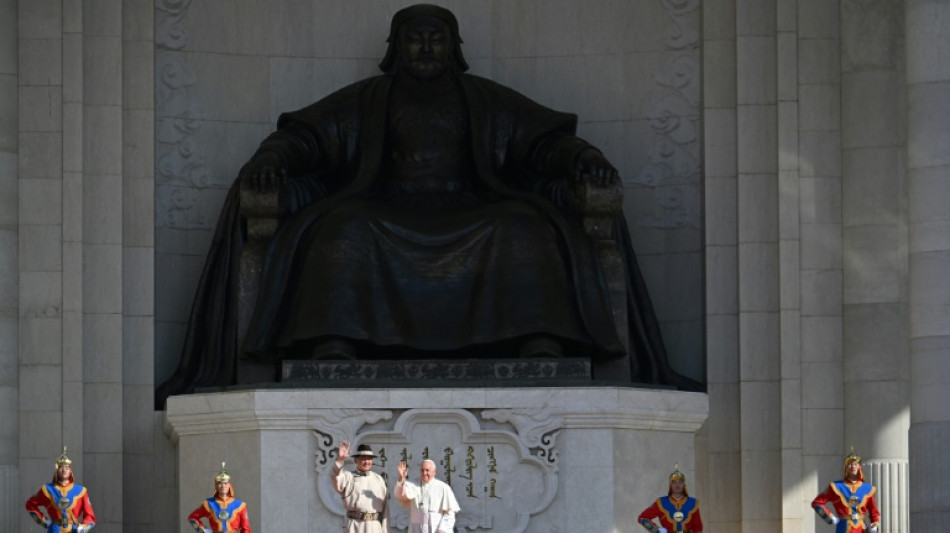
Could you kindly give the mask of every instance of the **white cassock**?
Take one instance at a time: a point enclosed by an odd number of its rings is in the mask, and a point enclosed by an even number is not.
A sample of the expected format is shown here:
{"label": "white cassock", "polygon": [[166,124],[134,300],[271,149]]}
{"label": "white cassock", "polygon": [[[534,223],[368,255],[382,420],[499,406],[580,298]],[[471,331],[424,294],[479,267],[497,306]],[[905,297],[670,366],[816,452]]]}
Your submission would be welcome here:
{"label": "white cassock", "polygon": [[452,532],[455,521],[455,513],[459,512],[460,508],[451,487],[447,484],[437,479],[432,479],[428,484],[418,485],[407,480],[401,483],[397,483],[394,494],[402,507],[410,509],[410,522],[408,533],[436,533],[440,531]]}

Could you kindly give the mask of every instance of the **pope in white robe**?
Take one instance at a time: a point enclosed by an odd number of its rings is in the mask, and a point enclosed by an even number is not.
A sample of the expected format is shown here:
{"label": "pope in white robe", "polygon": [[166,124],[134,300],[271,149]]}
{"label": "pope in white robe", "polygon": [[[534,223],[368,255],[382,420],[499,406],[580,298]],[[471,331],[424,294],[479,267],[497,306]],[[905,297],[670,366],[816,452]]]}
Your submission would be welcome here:
{"label": "pope in white robe", "polygon": [[455,515],[459,512],[460,508],[451,486],[435,478],[436,470],[435,462],[426,458],[420,466],[420,484],[407,481],[408,467],[404,462],[400,462],[397,468],[399,479],[394,491],[395,497],[401,506],[410,510],[410,521],[408,533],[452,533],[455,522]]}

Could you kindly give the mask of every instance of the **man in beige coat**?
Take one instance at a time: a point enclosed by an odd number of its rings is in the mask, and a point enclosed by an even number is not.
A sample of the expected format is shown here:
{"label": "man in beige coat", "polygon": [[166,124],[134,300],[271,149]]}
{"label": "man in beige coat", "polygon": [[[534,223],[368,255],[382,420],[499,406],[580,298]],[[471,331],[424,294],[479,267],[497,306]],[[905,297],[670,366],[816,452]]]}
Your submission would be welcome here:
{"label": "man in beige coat", "polygon": [[368,444],[360,444],[352,457],[356,465],[356,471],[343,470],[343,464],[347,457],[351,457],[349,441],[342,441],[339,446],[337,460],[331,470],[331,482],[334,488],[341,496],[345,510],[343,533],[389,533],[388,491],[385,480],[378,474],[372,471],[373,459],[376,455]]}

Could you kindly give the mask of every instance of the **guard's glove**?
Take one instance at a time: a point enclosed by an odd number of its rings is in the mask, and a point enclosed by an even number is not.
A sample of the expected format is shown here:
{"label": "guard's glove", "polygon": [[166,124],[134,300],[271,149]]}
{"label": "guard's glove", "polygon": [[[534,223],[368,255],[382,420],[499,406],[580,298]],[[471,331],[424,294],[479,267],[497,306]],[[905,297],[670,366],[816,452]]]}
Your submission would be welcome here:
{"label": "guard's glove", "polygon": [[45,518],[45,528],[46,526],[48,529],[52,522],[50,518]]}
{"label": "guard's glove", "polygon": [[835,515],[829,515],[831,519],[831,525],[836,525],[839,523],[840,519]]}
{"label": "guard's glove", "polygon": [[878,533],[878,527],[875,523],[874,525],[871,525],[869,529],[869,533]]}
{"label": "guard's glove", "polygon": [[88,529],[86,525],[78,525],[76,528],[76,532],[79,533],[85,533],[89,530]]}
{"label": "guard's glove", "polygon": [[212,530],[209,528],[203,528],[202,527],[203,533],[212,533]]}
{"label": "guard's glove", "polygon": [[657,530],[657,533],[668,533],[668,531],[667,529],[663,527],[659,527]]}

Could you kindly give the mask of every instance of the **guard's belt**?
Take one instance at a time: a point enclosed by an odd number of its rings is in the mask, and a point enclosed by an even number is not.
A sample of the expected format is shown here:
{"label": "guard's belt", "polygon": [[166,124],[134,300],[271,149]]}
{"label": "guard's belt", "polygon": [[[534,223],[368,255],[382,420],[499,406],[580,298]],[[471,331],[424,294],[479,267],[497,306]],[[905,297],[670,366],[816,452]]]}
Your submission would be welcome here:
{"label": "guard's belt", "polygon": [[866,513],[854,513],[854,515],[850,514],[839,514],[839,518],[843,521],[854,519],[860,522],[863,522],[866,515]]}

